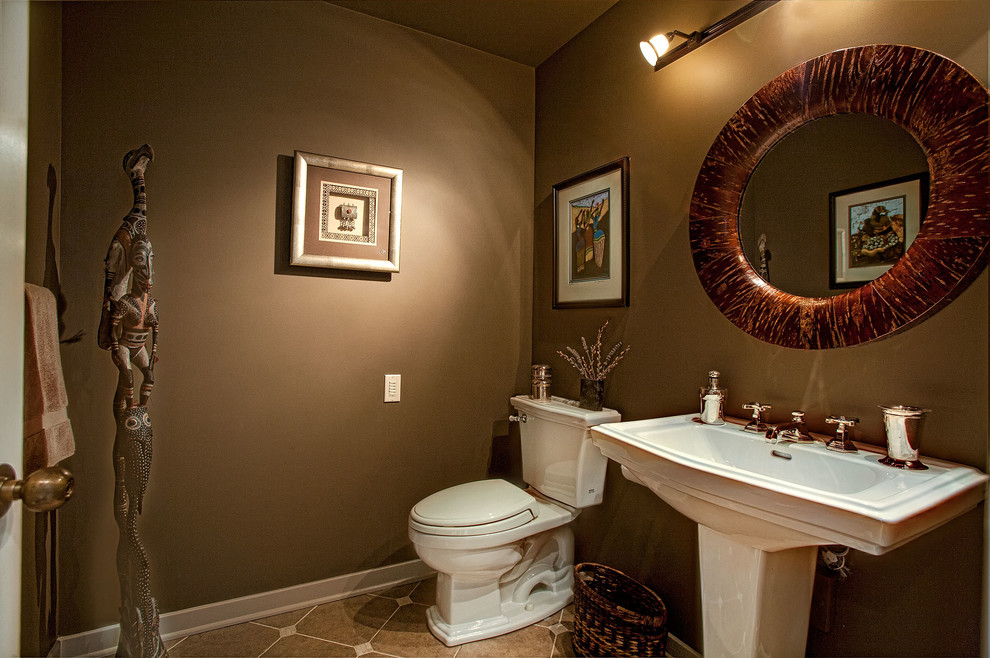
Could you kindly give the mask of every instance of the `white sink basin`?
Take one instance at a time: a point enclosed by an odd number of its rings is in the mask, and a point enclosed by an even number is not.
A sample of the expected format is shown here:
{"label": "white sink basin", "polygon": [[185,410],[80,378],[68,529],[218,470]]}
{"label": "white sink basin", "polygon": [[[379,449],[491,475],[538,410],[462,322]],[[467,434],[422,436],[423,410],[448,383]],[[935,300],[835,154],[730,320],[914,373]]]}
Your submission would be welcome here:
{"label": "white sink basin", "polygon": [[691,415],[597,425],[592,428],[593,440],[607,457],[621,464],[624,477],[644,485],[677,510],[698,523],[705,658],[804,655],[818,545],[841,544],[878,555],[898,547],[975,507],[984,497],[988,476],[975,469],[922,456],[927,471],[898,470],[878,463],[883,454],[871,446],[858,445],[860,453],[850,454],[827,451],[823,444],[768,443],[763,435],[741,431],[745,421],[733,421],[722,426],[702,425]]}
{"label": "white sink basin", "polygon": [[877,555],[887,552],[971,509],[983,499],[987,475],[969,467],[922,457],[929,470],[915,471],[892,468],[878,463],[884,455],[871,446],[859,445],[861,452],[850,455],[826,450],[823,444],[768,443],[762,435],[741,431],[744,420],[719,426],[697,424],[690,415],[600,425],[593,428],[593,439],[605,455],[623,465],[626,476],[647,486],[676,509],[697,522],[751,546],[771,551],[807,545],[842,544]]}

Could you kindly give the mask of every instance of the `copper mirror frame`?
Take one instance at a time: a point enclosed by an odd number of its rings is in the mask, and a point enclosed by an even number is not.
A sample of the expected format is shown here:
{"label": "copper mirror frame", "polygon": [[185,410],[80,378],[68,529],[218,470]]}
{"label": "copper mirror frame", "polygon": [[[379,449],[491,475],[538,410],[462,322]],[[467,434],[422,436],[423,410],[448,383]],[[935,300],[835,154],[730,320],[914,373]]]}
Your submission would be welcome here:
{"label": "copper mirror frame", "polygon": [[[696,183],[690,211],[690,240],[695,267],[704,289],[722,313],[746,333],[769,343],[797,349],[823,349],[857,345],[886,336],[927,318],[960,294],[988,263],[990,153],[988,149],[988,90],[961,66],[933,52],[905,46],[873,45],[831,52],[790,69],[762,88],[727,122],[707,154]],[[931,180],[928,210],[916,239],[898,263],[877,279],[845,294],[824,298],[806,298],[780,291],[762,279],[744,255],[738,231],[738,217],[745,187],[756,166],[777,142],[809,121],[839,113],[864,113],[886,118],[904,128],[919,142],[927,157]],[[827,221],[823,222],[822,239],[826,239]]]}

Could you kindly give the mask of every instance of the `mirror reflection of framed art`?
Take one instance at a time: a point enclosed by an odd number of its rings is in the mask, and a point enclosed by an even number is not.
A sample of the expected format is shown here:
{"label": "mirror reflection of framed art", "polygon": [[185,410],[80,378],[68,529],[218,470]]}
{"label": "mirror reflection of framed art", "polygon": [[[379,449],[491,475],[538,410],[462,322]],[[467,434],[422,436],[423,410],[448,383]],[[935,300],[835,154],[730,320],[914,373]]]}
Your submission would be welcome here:
{"label": "mirror reflection of framed art", "polygon": [[929,173],[924,172],[908,176],[835,192],[829,194],[830,222],[830,288],[853,288],[875,279],[893,266],[904,254],[918,233],[927,207]]}

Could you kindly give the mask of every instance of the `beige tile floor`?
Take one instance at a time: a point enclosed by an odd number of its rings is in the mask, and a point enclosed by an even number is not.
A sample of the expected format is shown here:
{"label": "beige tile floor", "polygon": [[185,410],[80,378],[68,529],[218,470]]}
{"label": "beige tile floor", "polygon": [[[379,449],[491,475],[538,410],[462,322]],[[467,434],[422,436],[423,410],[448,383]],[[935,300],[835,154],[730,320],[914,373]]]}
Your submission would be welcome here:
{"label": "beige tile floor", "polygon": [[499,637],[449,648],[432,636],[427,627],[426,610],[434,601],[435,578],[317,606],[313,606],[167,642],[171,657],[285,657],[294,658],[331,656],[472,658],[489,656],[512,657],[538,657],[575,656],[571,641],[573,627],[572,606],[533,626]]}

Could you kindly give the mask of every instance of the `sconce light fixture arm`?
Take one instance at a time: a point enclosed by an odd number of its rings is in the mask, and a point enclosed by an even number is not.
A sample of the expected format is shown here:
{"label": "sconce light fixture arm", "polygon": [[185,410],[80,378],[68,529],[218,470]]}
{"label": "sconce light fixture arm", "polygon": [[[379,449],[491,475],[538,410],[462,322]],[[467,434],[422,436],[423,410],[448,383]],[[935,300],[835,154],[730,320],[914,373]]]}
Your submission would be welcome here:
{"label": "sconce light fixture arm", "polygon": [[666,33],[669,41],[670,36],[678,36],[686,40],[668,51],[658,58],[654,66],[654,72],[676,60],[715,38],[729,31],[775,4],[781,0],[753,0],[731,14],[702,30],[687,34],[676,30]]}
{"label": "sconce light fixture arm", "polygon": [[676,36],[690,41],[700,39],[701,33],[697,31],[687,34],[677,30],[673,30],[666,33],[665,36],[669,40]]}

